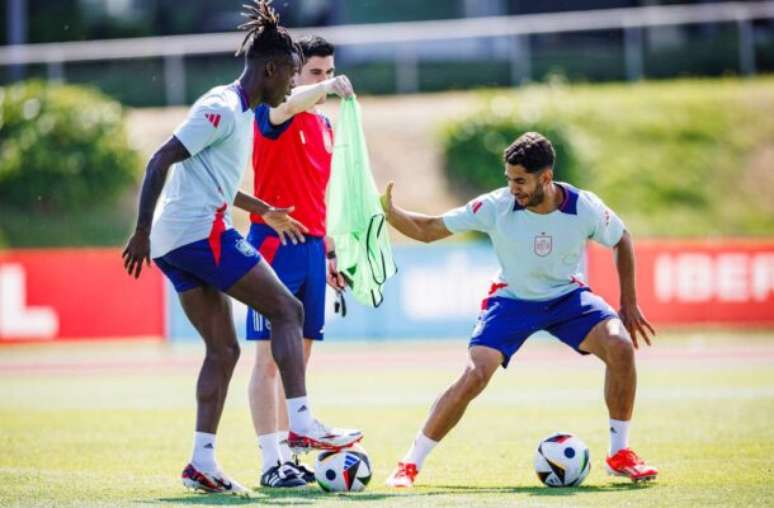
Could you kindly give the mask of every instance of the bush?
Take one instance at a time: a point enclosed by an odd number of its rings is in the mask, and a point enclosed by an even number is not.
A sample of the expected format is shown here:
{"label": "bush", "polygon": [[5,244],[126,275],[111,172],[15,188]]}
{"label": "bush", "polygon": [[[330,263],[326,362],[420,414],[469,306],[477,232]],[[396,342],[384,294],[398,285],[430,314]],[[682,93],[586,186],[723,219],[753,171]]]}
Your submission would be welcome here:
{"label": "bush", "polygon": [[139,160],[136,153],[129,148],[123,122],[123,113],[121,105],[94,90],[66,85],[48,85],[42,82],[32,81],[0,89],[0,200],[5,208],[41,214],[64,214],[111,203],[136,180]]}
{"label": "bush", "polygon": [[557,154],[554,175],[555,179],[579,185],[580,179],[578,164],[568,137],[562,128],[547,121],[532,122],[501,116],[496,116],[482,112],[464,121],[448,125],[442,137],[443,149],[445,160],[445,170],[461,197],[467,198],[505,186],[503,151],[520,135],[529,131],[537,131],[551,140]]}

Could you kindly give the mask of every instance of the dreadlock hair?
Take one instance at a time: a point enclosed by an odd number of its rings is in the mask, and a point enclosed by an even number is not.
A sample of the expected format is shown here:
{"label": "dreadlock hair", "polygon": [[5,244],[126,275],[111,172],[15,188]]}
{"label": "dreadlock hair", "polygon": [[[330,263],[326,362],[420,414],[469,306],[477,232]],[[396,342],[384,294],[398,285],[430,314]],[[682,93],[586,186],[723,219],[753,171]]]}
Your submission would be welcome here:
{"label": "dreadlock hair", "polygon": [[279,25],[279,15],[270,5],[273,0],[253,0],[252,4],[243,4],[244,12],[241,14],[249,20],[238,26],[238,30],[247,32],[239,49],[236,53],[236,56],[244,55],[247,60],[263,57],[270,57],[276,55],[291,55],[295,53],[303,60],[303,54],[300,47],[295,43],[286,28]]}
{"label": "dreadlock hair", "polygon": [[542,135],[536,132],[527,132],[515,140],[504,152],[504,158],[507,163],[511,165],[520,165],[524,167],[528,173],[536,173],[546,168],[553,166],[556,156],[554,148],[550,141]]}
{"label": "dreadlock hair", "polygon": [[335,53],[335,46],[320,36],[305,36],[298,41],[298,45],[302,50],[304,58],[307,60],[312,57],[324,57],[333,56]]}

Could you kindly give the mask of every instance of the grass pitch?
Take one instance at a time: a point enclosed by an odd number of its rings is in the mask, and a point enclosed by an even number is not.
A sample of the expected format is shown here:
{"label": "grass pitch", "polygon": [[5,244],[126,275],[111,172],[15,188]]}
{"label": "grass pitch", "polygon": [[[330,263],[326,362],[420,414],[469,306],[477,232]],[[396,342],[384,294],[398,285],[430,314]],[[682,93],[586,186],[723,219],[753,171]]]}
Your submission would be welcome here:
{"label": "grass pitch", "polygon": [[[190,456],[194,418],[194,382],[201,356],[201,346],[151,343],[84,344],[10,347],[0,350],[0,506],[148,506],[234,505],[405,506],[574,506],[613,507],[636,506],[774,506],[774,338],[774,333],[686,333],[661,335],[655,348],[639,352],[639,392],[631,443],[639,453],[662,469],[656,483],[640,486],[604,475],[603,460],[607,445],[607,417],[602,397],[603,367],[596,359],[582,358],[554,341],[532,340],[469,409],[461,424],[441,443],[427,461],[414,490],[398,491],[385,488],[382,482],[409,445],[436,395],[458,374],[465,361],[466,341],[322,344],[315,351],[310,368],[310,393],[315,411],[326,423],[362,427],[375,474],[367,491],[357,494],[326,494],[316,487],[287,492],[256,489],[250,499],[187,493],[177,477]],[[219,431],[218,456],[223,469],[248,486],[257,488],[260,462],[247,408],[246,387],[253,347],[245,346]],[[580,488],[551,489],[541,486],[532,469],[533,452],[539,439],[559,429],[577,433],[591,448],[592,472]]]}

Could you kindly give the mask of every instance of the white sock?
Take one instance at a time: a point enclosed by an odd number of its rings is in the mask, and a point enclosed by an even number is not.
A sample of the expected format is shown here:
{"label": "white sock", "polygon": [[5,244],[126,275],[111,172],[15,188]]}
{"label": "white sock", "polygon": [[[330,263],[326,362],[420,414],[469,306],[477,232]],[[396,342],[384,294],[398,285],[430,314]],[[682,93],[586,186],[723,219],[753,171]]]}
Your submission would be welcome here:
{"label": "white sock", "polygon": [[287,410],[290,429],[299,434],[304,435],[310,430],[313,424],[313,419],[310,406],[306,396],[287,399]]}
{"label": "white sock", "polygon": [[288,431],[280,431],[277,433],[279,444],[279,451],[280,459],[283,464],[287,462],[291,462],[293,458],[293,454],[288,445]]}
{"label": "white sock", "polygon": [[438,442],[431,439],[426,436],[420,431],[417,435],[411,448],[402,461],[404,463],[412,463],[416,465],[418,471],[421,469],[426,458],[438,443]]}
{"label": "white sock", "polygon": [[612,456],[621,449],[628,447],[628,438],[630,421],[624,421],[612,419],[609,419],[610,443],[610,455]]}
{"label": "white sock", "polygon": [[195,434],[193,453],[191,462],[196,469],[206,472],[216,472],[218,468],[215,458],[215,445],[216,435],[211,433],[197,432]]}
{"label": "white sock", "polygon": [[280,454],[279,441],[281,433],[277,432],[258,436],[259,447],[261,451],[262,463],[262,473],[265,473],[269,469],[276,466],[280,459]]}

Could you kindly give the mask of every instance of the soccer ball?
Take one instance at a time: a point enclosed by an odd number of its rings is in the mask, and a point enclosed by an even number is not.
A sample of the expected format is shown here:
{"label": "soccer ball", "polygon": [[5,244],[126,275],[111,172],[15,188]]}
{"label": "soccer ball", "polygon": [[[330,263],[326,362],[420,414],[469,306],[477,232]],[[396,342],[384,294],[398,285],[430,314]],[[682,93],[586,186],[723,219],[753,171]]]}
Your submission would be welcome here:
{"label": "soccer ball", "polygon": [[587,446],[577,437],[570,433],[563,433],[559,432],[547,437],[539,443],[534,460],[535,470],[539,478],[546,486],[553,487],[579,486],[590,472],[590,455]]}
{"label": "soccer ball", "polygon": [[366,451],[361,447],[357,445],[337,452],[333,451],[325,451],[319,454],[315,464],[315,478],[322,489],[327,492],[358,492],[364,490],[371,478],[372,474],[370,462]]}

